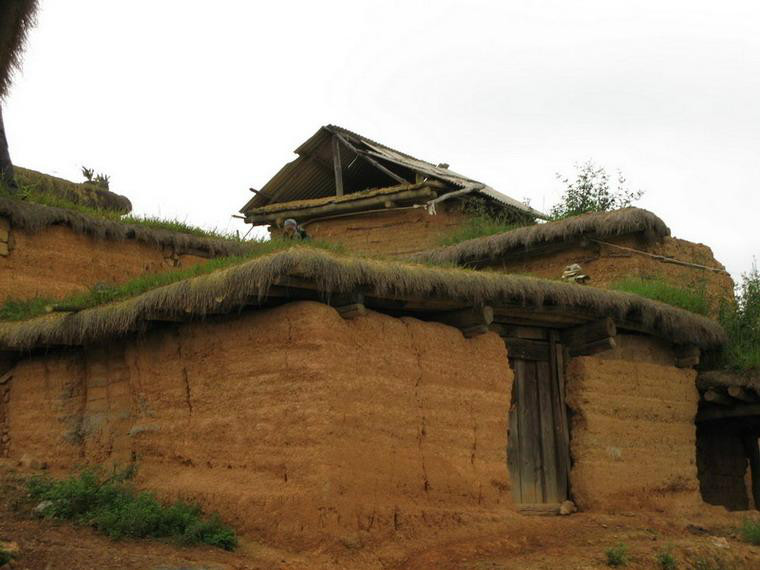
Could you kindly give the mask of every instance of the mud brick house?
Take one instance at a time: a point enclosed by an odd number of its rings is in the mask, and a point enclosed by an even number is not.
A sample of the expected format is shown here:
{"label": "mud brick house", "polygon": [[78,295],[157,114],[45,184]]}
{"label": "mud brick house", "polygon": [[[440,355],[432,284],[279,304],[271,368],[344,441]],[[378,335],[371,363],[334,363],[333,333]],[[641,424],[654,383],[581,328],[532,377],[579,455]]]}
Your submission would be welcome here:
{"label": "mud brick house", "polygon": [[695,419],[699,403],[695,366],[701,352],[718,348],[725,334],[713,320],[632,295],[529,277],[352,257],[299,246],[157,289],[128,300],[74,312],[0,324],[0,346],[6,359],[1,414],[4,457],[33,458],[57,472],[83,463],[139,463],[139,483],[166,496],[192,496],[242,529],[277,541],[295,533],[319,539],[347,532],[391,533],[435,519],[446,525],[507,511],[555,512],[569,496],[583,509],[604,509],[650,501],[653,494],[671,501],[699,502]]}
{"label": "mud brick house", "polygon": [[269,225],[273,236],[278,233],[285,219],[292,218],[304,226],[311,237],[342,244],[354,252],[399,256],[435,246],[440,238],[472,214],[463,206],[466,198],[475,199],[480,207],[516,222],[527,223],[546,216],[532,208],[481,183],[454,172],[445,164],[436,165],[420,160],[337,126],[329,125],[321,128],[295,151],[299,157],[287,164],[240,209],[246,222],[256,225]]}
{"label": "mud brick house", "polygon": [[[298,155],[243,208],[249,222],[277,227],[294,216],[312,236],[344,245],[344,254],[327,251],[318,242],[287,242],[262,254],[248,246],[94,219],[83,214],[8,199],[0,200],[0,241],[11,246],[0,260],[0,293],[33,297],[86,290],[103,279],[117,282],[222,255],[241,255],[225,268],[155,288],[122,300],[85,308],[69,307],[29,319],[0,321],[0,456],[65,473],[84,465],[138,465],[137,484],[167,498],[191,498],[243,531],[277,544],[297,539],[303,546],[360,534],[386,537],[514,514],[554,514],[568,498],[583,510],[658,509],[708,502],[739,510],[758,503],[760,475],[757,458],[756,385],[714,378],[699,368],[726,340],[717,321],[635,295],[605,289],[618,277],[657,275],[683,287],[703,286],[719,302],[732,284],[707,247],[675,240],[664,222],[648,211],[634,209],[537,224],[540,213],[443,167],[424,163],[337,127],[324,127],[297,151]],[[437,249],[438,236],[470,215],[461,201],[474,197],[484,206],[528,225],[503,234]],[[589,287],[558,280],[567,263],[580,263],[592,279]],[[36,281],[56,283],[62,273],[69,279],[45,292],[30,289]],[[47,274],[56,246],[65,254]]]}

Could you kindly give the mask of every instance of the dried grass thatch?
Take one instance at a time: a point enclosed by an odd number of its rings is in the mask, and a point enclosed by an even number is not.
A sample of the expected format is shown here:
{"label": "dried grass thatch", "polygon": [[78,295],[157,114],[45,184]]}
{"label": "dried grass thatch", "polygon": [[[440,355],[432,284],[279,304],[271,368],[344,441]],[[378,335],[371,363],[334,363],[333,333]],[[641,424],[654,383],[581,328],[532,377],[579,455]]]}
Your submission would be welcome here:
{"label": "dried grass thatch", "polygon": [[141,324],[157,316],[202,317],[212,313],[236,311],[251,303],[252,298],[263,299],[279,278],[290,277],[312,282],[317,290],[327,294],[363,289],[369,297],[449,300],[464,306],[486,302],[497,308],[518,305],[532,307],[550,306],[583,311],[594,317],[611,316],[622,321],[636,318],[642,329],[677,343],[695,344],[703,348],[715,347],[725,342],[725,335],[718,323],[676,308],[633,295],[532,278],[460,269],[447,269],[404,263],[342,256],[303,246],[296,247],[251,260],[229,268],[155,289],[131,299],[63,316],[53,315],[17,322],[0,324],[0,350],[27,350],[43,346],[92,343],[140,329]]}
{"label": "dried grass thatch", "polygon": [[725,370],[713,370],[700,373],[697,379],[697,386],[701,392],[713,388],[719,388],[738,387],[751,388],[760,392],[760,370],[737,371]]}
{"label": "dried grass thatch", "polygon": [[15,166],[16,179],[21,187],[32,187],[35,191],[55,196],[86,207],[111,211],[122,214],[126,214],[132,211],[132,204],[126,196],[120,195],[92,183],[78,183],[32,170]]}
{"label": "dried grass thatch", "polygon": [[413,256],[411,260],[450,263],[460,265],[476,265],[523,250],[552,243],[587,237],[603,238],[641,232],[649,232],[659,239],[670,235],[670,230],[658,216],[647,210],[631,207],[609,212],[584,214],[559,221],[527,226],[496,235],[465,241],[455,245],[421,252]]}
{"label": "dried grass thatch", "polygon": [[53,225],[66,225],[75,232],[92,236],[98,239],[117,240],[133,240],[157,246],[169,247],[180,253],[195,253],[213,257],[244,254],[248,250],[244,242],[202,237],[102,219],[97,219],[75,211],[62,208],[58,208],[7,198],[0,198],[0,216],[10,219],[12,227],[34,233]]}
{"label": "dried grass thatch", "polygon": [[22,50],[28,32],[34,24],[38,4],[38,0],[1,0],[0,5],[0,98],[4,97],[9,89],[13,72],[20,67]]}

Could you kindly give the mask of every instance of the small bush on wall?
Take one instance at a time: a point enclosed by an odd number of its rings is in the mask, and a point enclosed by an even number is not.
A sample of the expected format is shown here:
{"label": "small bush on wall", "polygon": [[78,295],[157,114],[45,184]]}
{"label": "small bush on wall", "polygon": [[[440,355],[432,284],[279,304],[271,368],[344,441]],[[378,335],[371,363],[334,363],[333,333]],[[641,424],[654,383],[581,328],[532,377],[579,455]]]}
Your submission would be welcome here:
{"label": "small bush on wall", "polygon": [[603,212],[628,207],[643,196],[644,192],[640,190],[632,191],[627,186],[627,182],[622,173],[618,170],[615,189],[610,186],[610,177],[605,168],[597,165],[593,161],[589,160],[584,163],[576,165],[577,172],[574,180],[557,173],[557,176],[565,188],[559,203],[552,207],[550,215],[553,220],[558,220],[590,212]]}

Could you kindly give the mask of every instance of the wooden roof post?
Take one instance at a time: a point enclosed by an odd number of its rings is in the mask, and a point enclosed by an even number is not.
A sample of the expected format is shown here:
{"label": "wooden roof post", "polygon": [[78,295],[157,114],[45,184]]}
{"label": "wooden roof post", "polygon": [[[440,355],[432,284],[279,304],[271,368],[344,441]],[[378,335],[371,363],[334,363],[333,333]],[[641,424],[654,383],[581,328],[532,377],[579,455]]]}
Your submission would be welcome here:
{"label": "wooden roof post", "polygon": [[336,192],[336,196],[343,196],[343,183],[339,141],[337,135],[333,134],[332,141],[333,166],[334,168]]}

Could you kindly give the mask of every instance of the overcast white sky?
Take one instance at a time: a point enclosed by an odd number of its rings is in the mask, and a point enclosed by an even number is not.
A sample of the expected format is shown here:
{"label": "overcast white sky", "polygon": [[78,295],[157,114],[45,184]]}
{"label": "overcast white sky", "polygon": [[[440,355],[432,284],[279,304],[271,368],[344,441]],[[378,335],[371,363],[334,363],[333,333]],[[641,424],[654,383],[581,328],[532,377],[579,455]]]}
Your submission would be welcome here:
{"label": "overcast white sky", "polygon": [[249,198],[248,186],[259,188],[289,159],[293,150],[322,124],[335,123],[431,162],[449,162],[453,169],[547,211],[562,192],[554,173],[573,174],[573,164],[591,157],[609,170],[621,169],[634,187],[647,191],[640,204],[662,216],[677,237],[708,244],[735,277],[749,268],[760,247],[760,1],[638,1],[364,1],[278,2],[167,0],[42,0],[39,24],[30,37],[25,64],[4,107],[12,157],[17,164],[80,181],[81,164],[111,174],[113,190],[128,195],[137,212],[177,217],[200,226],[247,230],[231,217]]}

